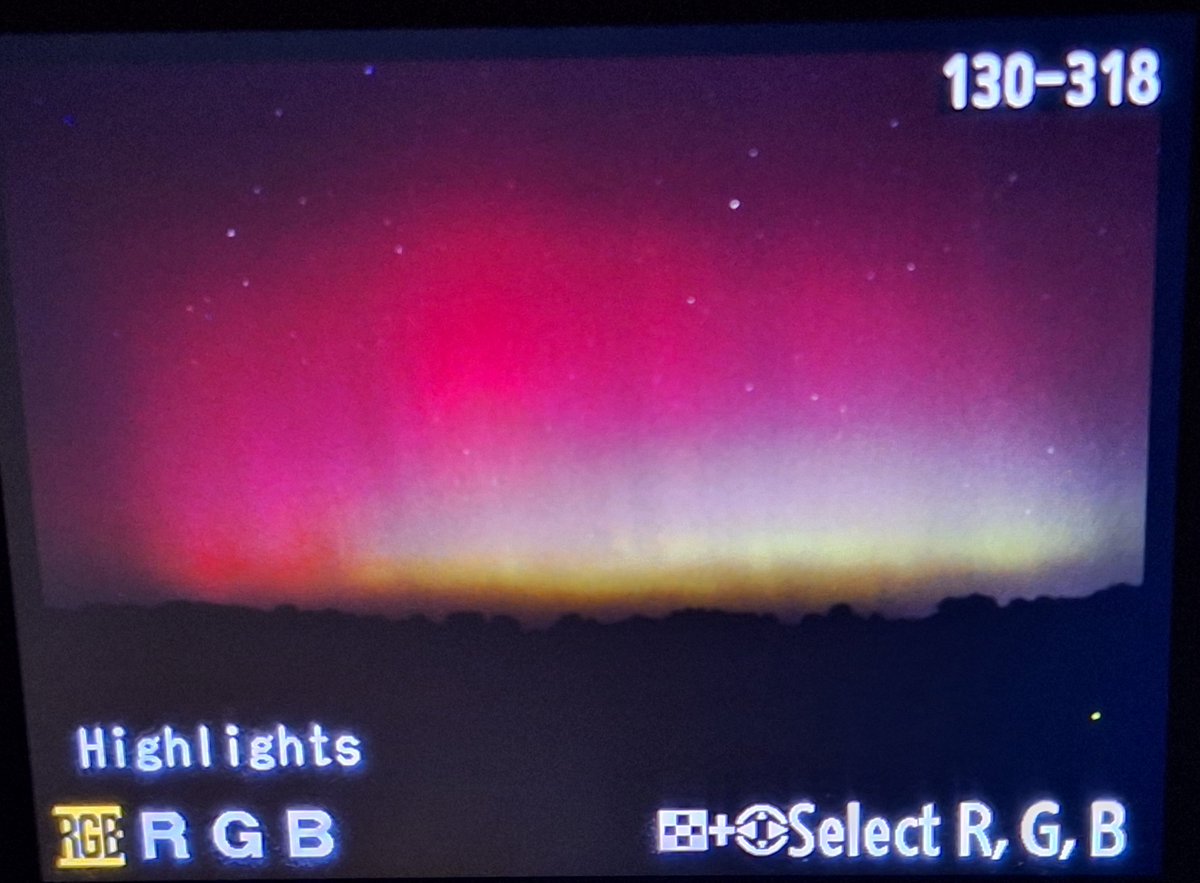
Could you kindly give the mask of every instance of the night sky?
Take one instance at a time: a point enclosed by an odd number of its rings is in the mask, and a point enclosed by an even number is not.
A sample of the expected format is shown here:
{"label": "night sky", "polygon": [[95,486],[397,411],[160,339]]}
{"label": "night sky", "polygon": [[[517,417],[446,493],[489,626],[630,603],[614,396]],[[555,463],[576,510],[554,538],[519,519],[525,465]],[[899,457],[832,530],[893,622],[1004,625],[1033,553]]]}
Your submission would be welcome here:
{"label": "night sky", "polygon": [[901,616],[926,612],[946,594],[1079,595],[1142,576],[1158,123],[1152,110],[1051,108],[959,114],[947,111],[939,54],[781,58],[255,64],[46,70],[2,85],[5,209],[44,592],[51,603],[179,597],[225,602],[433,612],[467,608],[538,618],[576,611],[605,617],[694,606],[793,614],[842,602]]}

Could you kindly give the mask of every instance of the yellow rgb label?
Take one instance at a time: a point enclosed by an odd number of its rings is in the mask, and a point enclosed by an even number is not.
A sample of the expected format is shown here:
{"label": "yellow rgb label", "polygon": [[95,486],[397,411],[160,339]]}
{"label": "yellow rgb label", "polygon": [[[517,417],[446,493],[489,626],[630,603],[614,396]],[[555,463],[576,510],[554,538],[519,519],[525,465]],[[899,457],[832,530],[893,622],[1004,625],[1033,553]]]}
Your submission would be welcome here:
{"label": "yellow rgb label", "polygon": [[92,804],[88,805],[58,805],[51,809],[52,816],[57,820],[60,843],[55,865],[59,869],[88,869],[125,867],[127,857],[120,848],[122,808],[115,804]]}

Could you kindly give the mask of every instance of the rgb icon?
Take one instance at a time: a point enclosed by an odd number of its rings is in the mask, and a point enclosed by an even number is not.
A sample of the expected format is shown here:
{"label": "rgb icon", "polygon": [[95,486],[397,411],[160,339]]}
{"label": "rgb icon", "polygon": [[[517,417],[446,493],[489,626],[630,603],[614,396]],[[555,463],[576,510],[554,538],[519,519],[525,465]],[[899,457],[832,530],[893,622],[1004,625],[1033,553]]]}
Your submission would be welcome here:
{"label": "rgb icon", "polygon": [[62,805],[52,806],[51,813],[59,825],[60,847],[54,866],[59,869],[92,869],[125,867],[127,858],[120,848],[122,808],[115,804]]}

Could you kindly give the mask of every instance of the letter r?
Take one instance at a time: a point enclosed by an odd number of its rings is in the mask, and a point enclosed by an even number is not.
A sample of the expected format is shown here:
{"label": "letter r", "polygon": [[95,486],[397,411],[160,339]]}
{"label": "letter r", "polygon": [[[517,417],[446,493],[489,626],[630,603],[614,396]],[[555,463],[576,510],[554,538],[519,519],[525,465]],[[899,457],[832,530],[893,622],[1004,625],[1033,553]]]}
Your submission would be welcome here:
{"label": "letter r", "polygon": [[186,840],[186,821],[177,811],[166,811],[142,811],[140,815],[143,852],[143,859],[147,861],[157,860],[158,856],[158,845],[160,841],[170,843],[173,860],[177,862],[191,859]]}

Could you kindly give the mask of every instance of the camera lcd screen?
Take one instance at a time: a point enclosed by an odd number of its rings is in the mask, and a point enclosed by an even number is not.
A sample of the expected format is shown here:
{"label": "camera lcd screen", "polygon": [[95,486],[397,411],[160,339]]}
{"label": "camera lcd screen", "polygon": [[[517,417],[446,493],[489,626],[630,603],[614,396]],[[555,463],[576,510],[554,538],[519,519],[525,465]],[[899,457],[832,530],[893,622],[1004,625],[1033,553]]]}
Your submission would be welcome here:
{"label": "camera lcd screen", "polygon": [[1153,873],[1161,867],[1169,618],[1193,20],[1140,18],[779,27],[5,38],[0,96],[6,375],[3,480],[41,863],[50,879],[729,873]]}

